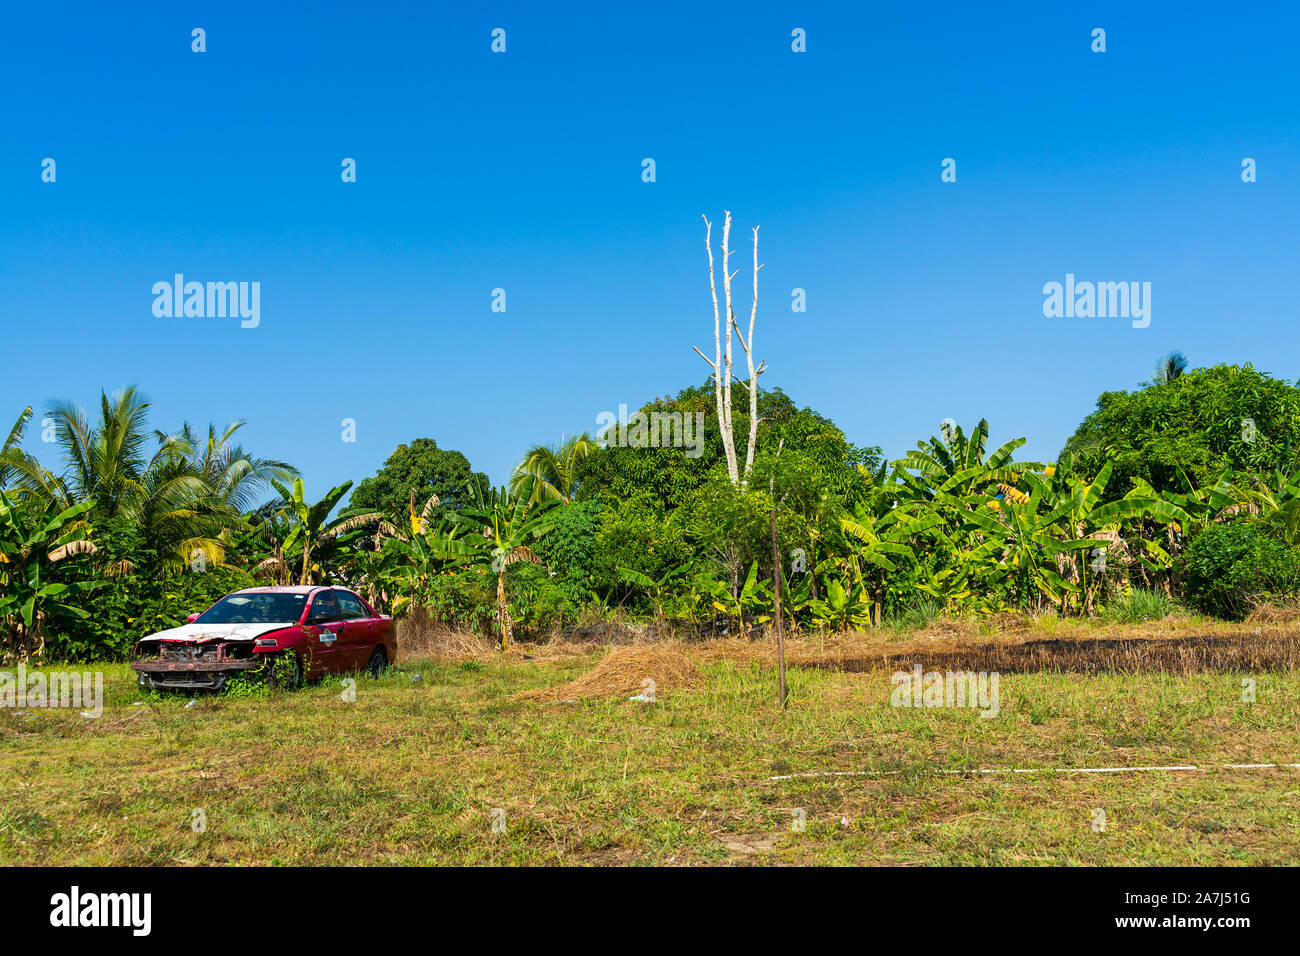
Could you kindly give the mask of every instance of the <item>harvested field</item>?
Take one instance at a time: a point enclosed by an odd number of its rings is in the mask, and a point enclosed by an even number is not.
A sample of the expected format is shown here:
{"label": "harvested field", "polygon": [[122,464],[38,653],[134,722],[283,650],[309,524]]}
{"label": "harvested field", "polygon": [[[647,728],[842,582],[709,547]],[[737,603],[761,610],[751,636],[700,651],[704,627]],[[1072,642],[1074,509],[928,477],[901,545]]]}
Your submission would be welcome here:
{"label": "harvested field", "polygon": [[[787,665],[859,672],[877,669],[907,669],[918,663],[929,669],[954,669],[975,671],[1097,673],[1293,672],[1300,668],[1300,623],[1293,618],[1253,618],[1238,624],[1175,618],[1139,625],[1118,626],[1107,623],[1028,619],[1006,615],[998,620],[978,622],[942,620],[920,632],[897,632],[887,629],[822,636],[794,634],[786,639]],[[687,640],[629,634],[616,645],[597,640],[573,641],[557,635],[543,642],[517,644],[504,657],[528,661],[575,659],[610,649],[610,693],[638,693],[640,678],[653,677],[663,691],[671,689],[680,671],[668,670],[662,683],[649,666],[657,651],[679,655],[690,663],[751,662],[776,667],[776,641],[770,637]],[[420,650],[401,649],[407,659],[460,660],[499,660],[503,656],[493,643],[449,630]],[[592,677],[592,686],[576,688],[571,698],[585,697],[604,680]],[[622,680],[613,679],[622,667]]]}
{"label": "harvested field", "polygon": [[803,665],[833,668],[853,672],[895,667],[904,668],[919,663],[928,669],[947,669],[994,672],[1131,673],[1161,672],[1183,674],[1203,672],[1268,671],[1295,671],[1300,664],[1300,634],[1249,640],[1239,638],[1187,637],[1159,639],[1050,639],[1015,642],[993,642],[960,646],[937,646],[933,644],[883,648],[875,653],[827,660],[799,660]]}

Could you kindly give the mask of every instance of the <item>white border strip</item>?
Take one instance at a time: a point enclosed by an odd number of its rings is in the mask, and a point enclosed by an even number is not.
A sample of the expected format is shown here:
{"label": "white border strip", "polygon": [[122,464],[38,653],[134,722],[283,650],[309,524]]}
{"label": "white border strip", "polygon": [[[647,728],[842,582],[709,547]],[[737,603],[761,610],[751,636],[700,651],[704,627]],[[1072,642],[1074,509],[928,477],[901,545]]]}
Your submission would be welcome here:
{"label": "white border strip", "polygon": [[[920,773],[935,775],[1006,774],[1038,774],[1042,773],[1087,774],[1168,771],[1208,772],[1217,769],[1240,770],[1271,769],[1300,769],[1300,763],[1263,763],[1259,764],[1223,764],[1207,766],[1185,765],[1087,768],[1003,768],[979,769],[927,770]],[[774,781],[828,777],[887,776],[915,772],[900,770],[882,771],[829,771],[769,776],[768,781]]]}

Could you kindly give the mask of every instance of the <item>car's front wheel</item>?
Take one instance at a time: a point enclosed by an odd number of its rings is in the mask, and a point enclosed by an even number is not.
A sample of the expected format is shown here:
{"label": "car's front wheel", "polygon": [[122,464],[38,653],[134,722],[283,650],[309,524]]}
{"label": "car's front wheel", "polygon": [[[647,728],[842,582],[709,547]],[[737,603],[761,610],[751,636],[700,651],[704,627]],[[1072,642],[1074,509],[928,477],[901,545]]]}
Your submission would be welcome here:
{"label": "car's front wheel", "polygon": [[301,660],[296,653],[290,651],[283,654],[279,654],[267,661],[266,668],[266,682],[271,688],[295,689],[301,686],[303,676]]}
{"label": "car's front wheel", "polygon": [[378,678],[387,667],[387,660],[386,655],[382,647],[377,646],[373,651],[367,665],[367,670],[372,678]]}

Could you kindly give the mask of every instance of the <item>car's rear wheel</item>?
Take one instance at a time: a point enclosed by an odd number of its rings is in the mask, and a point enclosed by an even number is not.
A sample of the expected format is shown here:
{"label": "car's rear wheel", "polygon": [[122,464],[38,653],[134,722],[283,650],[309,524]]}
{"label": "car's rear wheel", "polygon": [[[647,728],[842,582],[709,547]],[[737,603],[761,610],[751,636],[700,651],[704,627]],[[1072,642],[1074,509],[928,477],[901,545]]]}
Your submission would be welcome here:
{"label": "car's rear wheel", "polygon": [[266,669],[266,682],[271,688],[295,689],[301,686],[303,676],[301,660],[296,653],[292,651],[277,655],[267,662]]}
{"label": "car's rear wheel", "polygon": [[387,657],[382,647],[377,646],[373,651],[367,665],[367,670],[372,678],[378,678],[387,667]]}

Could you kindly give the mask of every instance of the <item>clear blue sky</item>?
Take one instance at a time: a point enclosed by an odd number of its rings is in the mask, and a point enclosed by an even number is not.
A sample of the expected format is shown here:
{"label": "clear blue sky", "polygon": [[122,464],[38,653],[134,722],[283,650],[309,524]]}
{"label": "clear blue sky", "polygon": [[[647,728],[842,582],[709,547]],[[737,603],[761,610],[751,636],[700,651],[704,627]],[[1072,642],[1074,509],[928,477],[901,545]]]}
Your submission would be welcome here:
{"label": "clear blue sky", "polygon": [[[1244,361],[1292,381],[1300,374],[1295,277],[1300,234],[1300,15],[1286,5],[1090,4],[491,4],[185,3],[6,5],[0,21],[0,309],[6,354],[0,392],[5,428],[22,406],[67,396],[91,408],[100,390],[137,382],[153,399],[155,428],[247,418],[246,445],[300,466],[314,498],[339,481],[369,476],[399,442],[431,436],[501,483],[525,447],[593,427],[598,413],[703,382],[712,324],[700,214],[733,210],[743,267],[749,227],[762,224],[757,351],[771,369],[762,381],[829,416],[854,440],[898,457],[949,415],[965,425],[987,416],[996,441],[1028,435],[1025,456],[1050,459],[1103,390],[1135,387],[1165,350],[1183,349],[1195,365]],[[151,286],[179,272],[194,280],[261,282],[261,326],[243,330],[236,319],[155,318]],[[1089,280],[1152,282],[1152,321],[1044,318],[1042,285],[1070,273]],[[357,159],[358,183],[340,182],[342,158]],[[507,53],[490,52],[492,28],[507,29]],[[207,53],[191,53],[191,28],[207,30]],[[957,159],[957,183],[939,182],[944,157]],[[1242,158],[1258,161],[1258,183],[1241,182]],[[1092,28],[1107,30],[1107,53],[1090,52]],[[792,288],[807,289],[807,313],[790,311]],[[657,183],[641,182],[642,158],[656,159]],[[793,28],[807,30],[807,53],[790,51]],[[57,160],[57,182],[40,182],[43,158]],[[357,442],[341,442],[341,419],[356,419]],[[507,291],[506,313],[490,311],[495,287]],[[55,465],[33,429],[26,446]]]}

